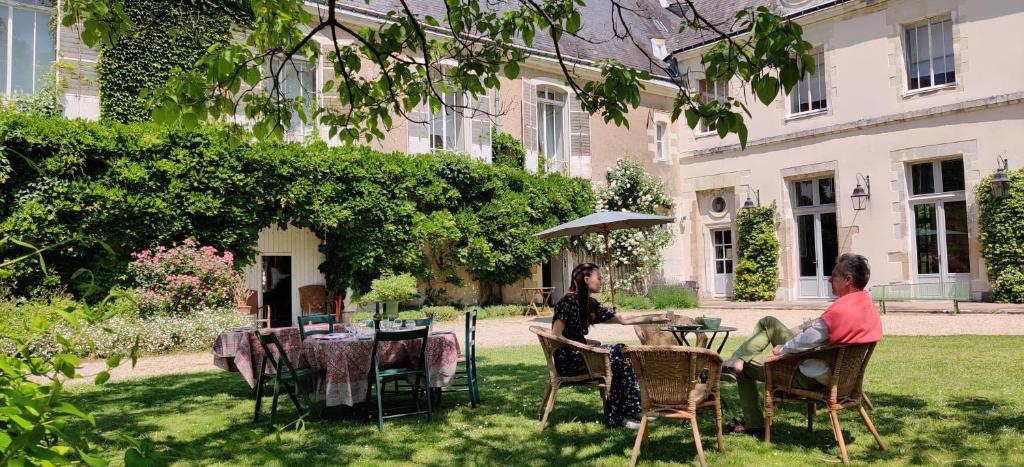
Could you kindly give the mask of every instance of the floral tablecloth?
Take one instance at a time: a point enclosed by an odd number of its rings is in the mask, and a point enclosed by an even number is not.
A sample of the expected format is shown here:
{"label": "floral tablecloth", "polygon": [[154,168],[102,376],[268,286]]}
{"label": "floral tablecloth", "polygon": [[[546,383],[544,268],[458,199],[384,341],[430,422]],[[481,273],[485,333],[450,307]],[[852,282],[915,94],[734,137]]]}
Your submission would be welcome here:
{"label": "floral tablecloth", "polygon": [[[311,367],[325,370],[325,376],[317,385],[317,399],[326,401],[326,406],[353,405],[365,402],[371,359],[373,341],[352,339],[320,339],[312,336],[302,343],[297,326],[260,330],[276,333],[289,359],[297,368]],[[223,332],[216,340],[212,350],[215,365],[228,371],[237,371],[251,387],[255,386],[263,352],[254,330]],[[428,338],[427,351],[430,387],[441,387],[450,386],[454,377],[460,350],[456,334],[449,331],[432,333]],[[417,365],[412,360],[419,351],[420,341],[381,342],[378,352],[382,365]],[[335,332],[355,332],[354,326],[349,324],[335,324]]]}
{"label": "floral tablecloth", "polygon": [[[304,344],[305,355],[310,367],[324,369],[326,376],[318,386],[317,394],[318,400],[325,400],[328,407],[342,405],[351,406],[365,401],[371,362],[373,341],[352,339],[324,339],[308,338]],[[459,354],[459,345],[455,332],[433,332],[427,340],[427,360],[431,388],[451,386],[455,373]],[[382,366],[418,366],[418,362],[414,361],[419,352],[421,340],[379,342],[378,355]]]}

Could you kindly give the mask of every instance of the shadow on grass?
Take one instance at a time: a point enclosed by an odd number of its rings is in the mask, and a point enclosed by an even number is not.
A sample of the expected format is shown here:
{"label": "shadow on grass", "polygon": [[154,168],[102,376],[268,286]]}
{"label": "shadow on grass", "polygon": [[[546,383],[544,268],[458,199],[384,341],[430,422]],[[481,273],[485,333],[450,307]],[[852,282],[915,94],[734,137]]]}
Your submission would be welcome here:
{"label": "shadow on grass", "polygon": [[[84,391],[78,397],[80,406],[96,413],[99,427],[93,435],[96,442],[106,447],[109,457],[118,457],[127,446],[112,433],[154,439],[170,460],[191,464],[221,463],[252,464],[295,464],[415,462],[422,464],[515,465],[563,463],[579,464],[622,463],[628,458],[636,434],[630,430],[605,428],[597,390],[582,388],[561,389],[546,432],[538,435],[536,414],[546,380],[546,368],[540,364],[498,364],[481,357],[482,405],[472,410],[466,392],[446,392],[432,422],[417,417],[385,421],[385,433],[378,433],[376,425],[352,410],[333,410],[334,417],[309,422],[304,433],[285,432],[279,443],[267,423],[252,424],[253,393],[237,374],[221,372],[156,377],[112,384],[104,388]],[[992,452],[992,445],[965,440],[964,431],[995,438],[1007,430],[1024,431],[1024,419],[1019,408],[985,398],[956,397],[939,402],[901,394],[869,392],[877,409],[870,415],[890,450],[880,452],[854,409],[841,412],[844,435],[851,448],[851,458],[860,461],[897,461],[932,464],[928,452],[952,452],[964,458],[999,456],[1005,462],[1010,460],[1005,453]],[[773,426],[773,446],[743,436],[726,436],[726,454],[714,450],[714,417],[710,411],[699,411],[701,433],[709,461],[742,463],[781,451],[810,463],[839,454],[824,411],[819,410],[813,432],[807,432],[803,405],[785,405]],[[640,457],[643,462],[693,462],[696,454],[688,422],[653,422],[650,437]],[[278,414],[279,424],[295,420],[295,411],[287,398],[282,398]],[[722,385],[731,412],[738,411],[734,385]],[[269,415],[269,398],[265,403],[264,415]]]}

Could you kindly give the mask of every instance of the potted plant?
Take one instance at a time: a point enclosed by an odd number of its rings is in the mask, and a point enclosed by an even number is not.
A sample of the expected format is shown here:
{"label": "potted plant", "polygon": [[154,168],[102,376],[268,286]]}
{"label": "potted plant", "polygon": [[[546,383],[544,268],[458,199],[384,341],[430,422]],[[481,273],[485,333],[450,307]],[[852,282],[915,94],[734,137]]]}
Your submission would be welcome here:
{"label": "potted plant", "polygon": [[398,315],[398,306],[399,302],[411,299],[419,295],[416,278],[409,274],[393,275],[388,274],[372,281],[370,291],[359,299],[359,303],[380,302],[385,302],[385,316],[390,319],[395,319]]}
{"label": "potted plant", "polygon": [[248,301],[250,294],[255,292],[250,290],[243,284],[238,284],[232,292],[237,309],[240,314],[252,314],[254,311]]}

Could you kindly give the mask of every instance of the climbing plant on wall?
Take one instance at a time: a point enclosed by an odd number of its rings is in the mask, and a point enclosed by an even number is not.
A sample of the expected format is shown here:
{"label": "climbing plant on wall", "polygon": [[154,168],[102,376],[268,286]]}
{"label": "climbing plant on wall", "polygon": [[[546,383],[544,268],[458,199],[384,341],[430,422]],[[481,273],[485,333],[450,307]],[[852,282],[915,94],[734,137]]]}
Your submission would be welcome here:
{"label": "climbing plant on wall", "polygon": [[981,251],[995,300],[999,302],[1024,303],[1024,253],[1024,170],[1019,169],[1006,171],[1011,183],[1006,198],[998,199],[992,195],[990,182],[991,176],[987,177],[979,184],[976,192],[979,206],[979,223]]}
{"label": "climbing plant on wall", "polygon": [[163,86],[174,69],[189,70],[211,45],[229,39],[231,25],[246,21],[246,10],[240,7],[240,3],[232,0],[193,0],[173,1],[151,0],[124,0],[124,12],[132,20],[131,31],[118,39],[113,45],[102,49],[97,67],[101,97],[101,118],[125,122],[149,120],[152,108],[143,91]]}
{"label": "climbing plant on wall", "polygon": [[737,249],[738,262],[735,271],[733,299],[740,301],[772,301],[776,295],[778,276],[779,241],[775,229],[776,206],[774,202],[769,206],[761,206],[741,210],[737,219],[738,240]]}

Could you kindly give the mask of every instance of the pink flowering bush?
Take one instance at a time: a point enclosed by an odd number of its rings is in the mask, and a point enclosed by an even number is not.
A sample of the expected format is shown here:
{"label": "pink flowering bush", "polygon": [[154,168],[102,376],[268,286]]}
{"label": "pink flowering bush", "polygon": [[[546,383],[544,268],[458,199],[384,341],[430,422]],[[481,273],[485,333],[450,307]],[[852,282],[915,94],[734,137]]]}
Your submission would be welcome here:
{"label": "pink flowering bush", "polygon": [[135,281],[140,315],[151,316],[156,314],[184,316],[202,309],[221,309],[234,307],[236,293],[245,288],[240,273],[233,269],[233,256],[231,252],[218,253],[216,248],[209,246],[200,246],[191,240],[185,240],[182,244],[167,248],[161,246],[154,249],[133,253],[134,260],[129,266],[129,271]]}

